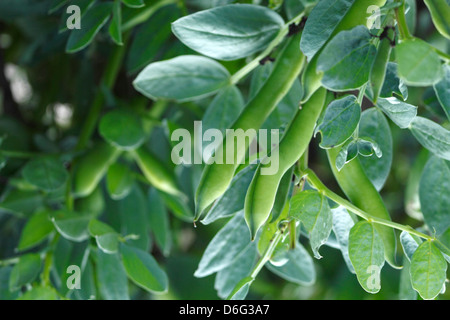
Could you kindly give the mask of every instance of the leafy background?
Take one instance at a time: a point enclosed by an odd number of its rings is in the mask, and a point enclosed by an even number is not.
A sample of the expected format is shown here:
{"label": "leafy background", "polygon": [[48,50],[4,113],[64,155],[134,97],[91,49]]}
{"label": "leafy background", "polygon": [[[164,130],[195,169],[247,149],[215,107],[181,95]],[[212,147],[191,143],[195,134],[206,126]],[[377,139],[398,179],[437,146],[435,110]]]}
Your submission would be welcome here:
{"label": "leafy background", "polygon": [[[64,28],[67,16],[64,12],[68,1],[2,0],[0,4],[0,60],[1,104],[0,133],[5,135],[1,148],[12,153],[0,153],[0,191],[2,195],[0,206],[0,299],[17,298],[19,291],[9,292],[11,267],[6,261],[16,255],[21,242],[26,252],[44,252],[51,240],[46,237],[55,230],[52,224],[45,224],[34,210],[44,202],[51,207],[58,207],[65,192],[57,184],[67,179],[64,168],[53,168],[54,162],[39,165],[55,173],[54,180],[45,180],[32,168],[27,171],[27,153],[57,154],[70,167],[81,130],[96,99],[101,99],[101,116],[118,107],[128,108],[146,117],[145,126],[155,128],[144,144],[171,170],[176,173],[178,182],[187,194],[192,194],[199,175],[198,168],[175,168],[170,160],[170,143],[166,137],[176,127],[192,127],[193,120],[202,118],[212,98],[201,99],[195,102],[171,103],[158,115],[156,105],[136,91],[131,83],[148,63],[194,53],[173,35],[169,23],[189,13],[232,2],[227,0],[145,1],[140,9],[129,6],[142,1],[122,1],[122,36],[114,32],[116,19],[106,19],[114,9],[113,1],[99,1],[104,7],[92,19],[91,35],[81,41]],[[169,291],[163,295],[150,293],[132,282],[113,281],[121,271],[118,262],[95,248],[102,243],[91,239],[77,244],[62,238],[55,249],[53,267],[49,276],[57,288],[64,280],[64,267],[67,261],[81,261],[86,248],[93,248],[86,269],[91,276],[82,291],[71,295],[75,299],[124,297],[128,288],[130,299],[166,298],[171,299],[218,299],[213,276],[197,279],[194,274],[207,244],[227,221],[218,220],[208,225],[198,224],[196,229],[190,221],[193,209],[193,198],[181,203],[169,195],[160,195],[145,182],[142,175],[135,174],[125,184],[125,198],[120,195],[120,187],[104,179],[91,197],[75,201],[75,208],[87,208],[112,226],[113,230],[102,230],[95,234],[142,234],[134,246],[149,250],[168,275]],[[399,299],[400,271],[385,266],[381,275],[382,290],[374,296],[364,292],[355,277],[350,274],[339,250],[324,245],[321,249],[322,259],[313,261],[318,278],[313,286],[299,285],[283,280],[265,267],[252,285],[248,298],[262,299]],[[381,194],[394,221],[415,227],[422,224],[416,210],[417,200],[409,196],[414,185],[414,176],[420,176],[427,153],[410,133],[389,122],[394,145],[393,164]],[[406,14],[411,33],[445,52],[450,52],[449,43],[434,27],[429,12],[422,1],[416,1],[417,7]],[[441,122],[446,118],[432,88],[410,87],[407,102],[418,107],[418,115]],[[310,165],[333,191],[339,189],[328,166],[325,152],[318,147],[321,139],[318,135],[310,146]],[[34,254],[26,262],[32,272],[17,280],[18,284],[37,283],[42,275],[35,273],[43,267]],[[105,75],[111,54],[124,55],[115,80]],[[232,74],[246,64],[245,59],[220,62]],[[43,239],[24,239],[25,225],[33,214],[40,228],[31,226],[29,238],[35,236]],[[248,79],[238,85],[245,95],[251,95],[254,85]],[[95,140],[115,136],[105,128],[94,131]],[[135,173],[139,171],[132,159],[126,157],[120,162]],[[285,7],[276,9],[287,20],[292,17],[286,7],[295,1],[285,1]],[[145,9],[156,5],[161,7],[147,20]],[[126,219],[129,211],[138,213],[139,219]],[[88,7],[93,1],[79,0],[80,7]],[[41,298],[54,293],[34,291]],[[105,266],[102,272],[92,270],[95,265]],[[26,246],[27,242],[40,244],[30,250]],[[261,1],[263,5],[277,6],[274,2]],[[38,181],[38,191],[29,181]],[[440,299],[450,298],[448,290]],[[115,247],[106,239],[103,245]],[[60,296],[67,293],[59,289]],[[164,226],[155,229],[152,225]],[[129,256],[132,250],[125,250]]]}

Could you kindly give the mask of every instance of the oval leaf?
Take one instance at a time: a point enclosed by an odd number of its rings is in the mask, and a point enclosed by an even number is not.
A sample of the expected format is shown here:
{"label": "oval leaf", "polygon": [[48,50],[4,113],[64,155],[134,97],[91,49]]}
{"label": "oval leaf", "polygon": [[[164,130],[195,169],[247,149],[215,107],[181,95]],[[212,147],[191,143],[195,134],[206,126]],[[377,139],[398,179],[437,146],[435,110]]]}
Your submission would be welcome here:
{"label": "oval leaf", "polygon": [[262,6],[246,4],[230,4],[232,5],[221,6],[189,15],[179,19],[172,24],[173,33],[186,45],[192,49],[204,55],[221,60],[235,60],[246,57],[265,48],[273,40],[280,30],[284,23],[283,19],[274,11]]}
{"label": "oval leaf", "polygon": [[429,86],[437,83],[442,78],[443,74],[440,59],[433,47],[423,40],[416,38],[405,40],[398,44],[395,49],[396,58],[398,62],[398,70],[400,78],[408,85],[413,86]]}
{"label": "oval leaf", "polygon": [[431,241],[426,241],[420,245],[412,256],[410,270],[412,286],[420,295],[424,299],[434,299],[441,291],[445,283],[447,267],[447,263],[442,254]]}
{"label": "oval leaf", "polygon": [[124,267],[131,280],[139,286],[150,292],[155,292],[159,293],[166,292],[168,288],[168,279],[166,274],[160,267],[152,256],[148,253],[140,249],[128,246],[123,244],[121,247],[121,251]]}
{"label": "oval leaf", "polygon": [[433,230],[440,234],[444,233],[450,226],[450,198],[449,194],[450,186],[450,162],[436,157],[431,157],[427,162],[423,171],[422,174],[419,185],[419,197],[421,208],[426,224]]}
{"label": "oval leaf", "polygon": [[379,98],[377,101],[377,106],[398,126],[403,129],[407,128],[415,118],[417,114],[417,107],[401,101],[394,97],[389,98]]}
{"label": "oval leaf", "polygon": [[184,55],[168,60],[153,63],[147,66],[137,77],[133,83],[135,89],[144,95],[152,99],[164,98],[182,101],[187,101],[210,95],[229,83],[230,76],[228,72],[222,65],[215,61],[206,57],[191,55]]}
{"label": "oval leaf", "polygon": [[359,282],[363,289],[372,294],[376,293],[381,289],[380,280],[380,273],[385,261],[383,241],[372,224],[366,221],[361,221],[354,225],[350,232],[349,241],[349,256],[356,273]]}
{"label": "oval leaf", "polygon": [[438,124],[428,119],[418,116],[411,122],[410,129],[412,133],[422,146],[429,150],[435,155],[443,159],[450,160],[450,131],[444,128]]}
{"label": "oval leaf", "polygon": [[58,160],[53,158],[38,158],[30,161],[24,167],[22,172],[23,176],[27,181],[40,189],[48,192],[53,191],[61,187],[67,182],[68,174],[62,163]]}
{"label": "oval leaf", "polygon": [[361,108],[355,96],[351,95],[334,101],[330,103],[326,110],[322,120],[315,130],[316,132],[321,132],[322,138],[320,145],[320,147],[326,149],[335,147],[345,142],[354,132],[360,120],[361,112]]}

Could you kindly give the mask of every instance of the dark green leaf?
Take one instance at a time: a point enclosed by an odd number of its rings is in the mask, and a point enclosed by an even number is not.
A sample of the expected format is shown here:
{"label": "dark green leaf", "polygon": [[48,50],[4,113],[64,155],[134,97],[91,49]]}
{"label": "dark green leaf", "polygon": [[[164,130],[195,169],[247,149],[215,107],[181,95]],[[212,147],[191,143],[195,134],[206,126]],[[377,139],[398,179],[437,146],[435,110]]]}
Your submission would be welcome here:
{"label": "dark green leaf", "polygon": [[351,137],[357,126],[360,120],[361,112],[361,108],[355,96],[350,95],[343,98],[333,101],[326,109],[323,119],[318,125],[315,131],[321,133],[322,139],[320,146],[325,149],[332,148],[341,144]]}
{"label": "dark green leaf", "polygon": [[97,273],[97,285],[99,288],[100,293],[103,299],[110,300],[129,300],[129,298],[127,274],[118,253],[114,254],[108,254],[98,250],[96,255],[97,259],[96,271]]}
{"label": "dark green leaf", "polygon": [[356,0],[338,0],[336,1],[321,1],[314,7],[309,16],[305,26],[300,44],[300,49],[307,57],[309,62],[313,57],[322,48],[331,36],[341,21]]}
{"label": "dark green leaf", "polygon": [[27,222],[23,229],[17,249],[21,251],[25,250],[37,245],[43,241],[54,229],[53,225],[49,219],[49,215],[47,211],[42,211],[33,215]]}
{"label": "dark green leaf", "polygon": [[115,42],[115,43],[119,45],[123,45],[122,38],[122,21],[121,4],[120,0],[115,0],[114,2],[112,19],[109,28],[109,33],[111,37]]}
{"label": "dark green leaf", "polygon": [[128,166],[118,162],[111,165],[108,169],[106,177],[106,184],[108,192],[112,199],[117,200],[123,199],[125,197],[131,192],[132,186],[134,182],[133,174]]}
{"label": "dark green leaf", "polygon": [[401,101],[394,97],[386,98],[387,99],[381,98],[377,100],[377,105],[393,122],[401,128],[404,129],[409,127],[411,123],[415,118],[417,114],[417,107],[407,103]]}
{"label": "dark green leaf", "polygon": [[412,286],[420,295],[424,299],[434,299],[441,291],[445,283],[446,278],[447,264],[442,254],[431,241],[426,241],[420,245],[412,256],[410,270]]}
{"label": "dark green leaf", "polygon": [[162,293],[167,291],[168,287],[168,279],[166,274],[160,267],[152,256],[148,253],[142,250],[123,244],[121,247],[121,252],[124,266],[127,273],[131,280],[144,289],[150,292]]}
{"label": "dark green leaf", "polygon": [[197,277],[204,277],[223,269],[232,264],[234,260],[250,243],[250,234],[242,212],[235,215],[214,237],[208,245],[204,252],[198,267],[194,274]]}
{"label": "dark green leaf", "polygon": [[60,210],[53,213],[52,221],[55,227],[60,234],[67,239],[73,241],[80,242],[87,239],[89,237],[88,230],[88,226],[89,222],[92,218],[92,216],[75,212]]}
{"label": "dark green leaf", "polygon": [[111,1],[106,3],[100,3],[96,5],[89,9],[83,17],[81,23],[81,28],[72,30],[66,46],[66,52],[70,53],[74,53],[83,49],[91,43],[96,35],[108,20],[111,12],[112,6]]}
{"label": "dark green leaf", "polygon": [[88,228],[90,235],[96,239],[97,246],[105,253],[113,253],[117,252],[119,243],[119,235],[113,228],[106,224],[96,219],[92,219],[89,224]]}
{"label": "dark green leaf", "polygon": [[20,257],[18,262],[13,268],[11,272],[9,283],[9,287],[11,291],[19,289],[26,284],[31,283],[37,277],[41,270],[41,258],[39,254],[27,254]]}
{"label": "dark green leaf", "polygon": [[261,6],[246,4],[231,4],[202,11],[189,15],[179,19],[172,24],[172,29],[175,35],[186,45],[192,49],[204,55],[221,60],[235,60],[246,57],[265,48],[276,36],[284,23],[283,19],[274,11]]}
{"label": "dark green leaf", "polygon": [[434,85],[434,90],[439,101],[442,107],[446,114],[448,119],[450,119],[450,65],[446,65],[445,64],[444,69],[445,74],[443,79]]}
{"label": "dark green leaf", "polygon": [[107,141],[118,148],[126,150],[131,150],[135,149],[141,145],[146,137],[140,120],[138,116],[128,110],[122,110],[118,109],[110,112],[103,116],[99,125],[99,134]]}
{"label": "dark green leaf", "polygon": [[448,209],[450,206],[450,199],[449,195],[450,185],[450,162],[436,157],[431,157],[427,162],[423,171],[419,186],[419,197],[422,211],[425,221],[430,228],[440,234],[446,231],[449,226],[450,228],[450,213]]}
{"label": "dark green leaf", "polygon": [[322,80],[322,84],[327,88],[336,91],[345,91],[359,88],[367,82],[369,78],[371,68],[376,55],[376,47],[371,43],[372,37],[366,26],[358,26],[348,31],[342,31],[335,36],[325,47],[318,58],[317,65],[317,70],[324,72]]}
{"label": "dark green leaf", "polygon": [[404,40],[397,45],[395,49],[396,58],[398,63],[398,70],[400,77],[407,85],[414,86],[428,86],[436,84],[443,76],[443,73],[439,56],[431,45],[420,39],[415,38]]}
{"label": "dark green leaf", "polygon": [[144,95],[152,99],[164,98],[182,101],[187,101],[210,95],[216,92],[222,87],[228,84],[230,76],[228,71],[222,65],[215,61],[206,57],[190,55],[184,55],[168,60],[156,62],[149,65],[143,70],[133,82],[135,89]]}
{"label": "dark green leaf", "polygon": [[410,128],[411,132],[421,145],[430,151],[435,155],[443,159],[450,160],[450,131],[444,128],[438,124],[426,118],[418,116],[411,122]]}
{"label": "dark green leaf", "polygon": [[18,190],[14,189],[5,196],[0,202],[0,209],[5,210],[3,211],[11,212],[20,216],[29,216],[43,205],[43,199],[41,194],[35,191],[26,191]]}
{"label": "dark green leaf", "polygon": [[365,221],[360,221],[351,228],[349,239],[349,256],[356,273],[359,282],[363,289],[370,293],[377,293],[381,288],[380,272],[385,262],[383,241],[378,233],[372,224],[372,223]]}
{"label": "dark green leaf", "polygon": [[149,224],[153,234],[154,233],[155,241],[165,256],[169,255],[172,243],[172,237],[169,220],[168,213],[163,201],[159,193],[156,189],[152,188],[148,193],[149,211]]}
{"label": "dark green leaf", "polygon": [[49,158],[39,158],[29,161],[24,168],[22,172],[24,178],[30,183],[43,190],[48,192],[53,191],[63,186],[67,180],[68,174],[62,163],[58,160],[53,158]]}
{"label": "dark green leaf", "polygon": [[307,190],[298,193],[290,199],[290,203],[289,216],[300,221],[303,224],[310,235],[310,243],[315,257],[319,259],[321,258],[318,249],[324,244],[325,244],[332,230],[332,214],[327,199],[320,193],[314,190]]}

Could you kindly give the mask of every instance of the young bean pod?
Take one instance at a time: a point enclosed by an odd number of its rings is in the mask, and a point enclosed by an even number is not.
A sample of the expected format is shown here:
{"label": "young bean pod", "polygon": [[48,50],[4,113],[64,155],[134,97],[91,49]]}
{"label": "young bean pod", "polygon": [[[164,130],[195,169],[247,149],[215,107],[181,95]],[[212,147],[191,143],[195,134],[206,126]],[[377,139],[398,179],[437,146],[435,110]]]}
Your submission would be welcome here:
{"label": "young bean pod", "polygon": [[108,167],[118,158],[122,151],[111,145],[103,141],[101,141],[76,162],[74,170],[74,184],[73,193],[75,197],[84,197],[90,195],[94,190],[107,171]]}
{"label": "young bean pod", "polygon": [[[372,216],[388,220],[392,220],[380,195],[366,175],[358,157],[347,163],[339,172],[335,165],[337,156],[341,147],[332,148],[332,149],[327,149],[327,153],[331,169],[339,185],[350,201],[359,208]],[[375,227],[383,241],[386,261],[394,268],[400,268],[396,261],[396,237],[393,229],[379,224],[374,224]]]}
{"label": "young bean pod", "polygon": [[[280,101],[287,93],[303,69],[305,58],[299,49],[299,45],[301,34],[298,33],[290,38],[281,53],[277,58],[272,72],[264,84],[255,96],[250,100],[233,125],[231,129],[238,130],[245,133],[258,130]],[[226,191],[232,179],[237,168],[244,158],[249,144],[248,139],[244,145],[239,144],[232,149],[230,149],[234,144],[234,138],[227,135],[221,145],[217,150],[216,159],[222,159],[222,163],[216,162],[205,167],[199,185],[197,189],[195,201],[196,205],[196,212],[195,221],[199,218],[203,211],[209,207],[212,203]],[[254,135],[249,134],[249,140],[253,140]],[[234,151],[232,159],[230,156],[230,151]]]}
{"label": "young bean pod", "polygon": [[273,207],[278,187],[282,177],[289,168],[292,167],[303,154],[311,141],[316,123],[320,115],[324,105],[326,97],[326,89],[320,88],[311,97],[297,112],[286,131],[279,145],[279,156],[278,171],[274,174],[262,174],[262,170],[268,166],[273,166],[273,163],[259,165],[249,188],[246,196],[244,209],[246,221],[250,229],[252,240],[254,238],[258,230],[267,220]]}
{"label": "young bean pod", "polygon": [[181,191],[177,187],[175,179],[163,164],[152,154],[144,147],[141,147],[132,152],[132,154],[137,164],[140,169],[149,182],[156,188],[167,193],[174,195],[181,195]]}
{"label": "young bean pod", "polygon": [[371,87],[373,96],[372,100],[375,105],[379,96],[380,95],[385,78],[387,67],[389,60],[392,48],[391,41],[391,37],[393,37],[392,29],[388,28],[384,34],[386,35],[380,41],[375,59],[370,72],[369,83]]}

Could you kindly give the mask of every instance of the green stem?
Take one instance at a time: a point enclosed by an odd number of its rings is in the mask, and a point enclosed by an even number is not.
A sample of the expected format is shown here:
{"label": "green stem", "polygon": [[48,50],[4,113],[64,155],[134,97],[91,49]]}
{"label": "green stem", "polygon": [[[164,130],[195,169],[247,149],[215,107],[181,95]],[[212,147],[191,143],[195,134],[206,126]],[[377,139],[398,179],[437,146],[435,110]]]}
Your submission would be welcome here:
{"label": "green stem", "polygon": [[434,47],[433,48],[437,54],[438,54],[441,59],[442,60],[447,63],[450,62],[450,55]]}
{"label": "green stem", "polygon": [[395,14],[400,34],[400,40],[402,40],[412,38],[412,36],[409,31],[406,20],[405,13],[405,4],[404,0],[397,0],[397,2],[402,2],[402,3],[399,7],[395,8]]}
{"label": "green stem", "polygon": [[324,195],[333,201],[344,207],[358,216],[368,221],[389,227],[399,230],[407,232],[428,240],[435,240],[434,237],[427,235],[416,230],[409,226],[407,226],[387,220],[376,217],[373,216],[360,209],[353,204],[347,200],[338,195],[326,187],[313,171],[310,168],[304,171],[306,173],[308,182],[316,189]]}
{"label": "green stem", "polygon": [[258,274],[263,267],[270,259],[277,245],[282,238],[283,236],[283,230],[279,229],[275,232],[275,233],[269,245],[266,249],[264,253],[255,266],[252,271],[250,275],[251,278],[255,279]]}
{"label": "green stem", "polygon": [[177,2],[174,0],[162,0],[150,6],[149,6],[142,10],[140,10],[139,14],[138,14],[122,24],[122,32],[125,32],[146,21],[159,9],[164,6],[171,4],[175,4]]}
{"label": "green stem", "polygon": [[56,233],[53,238],[50,244],[49,245],[49,249],[46,254],[44,260],[44,264],[43,271],[41,276],[42,284],[45,286],[50,286],[50,274],[53,262],[53,256],[55,247],[60,237],[60,233]]}
{"label": "green stem", "polygon": [[300,14],[292,19],[283,26],[280,30],[278,34],[275,38],[264,51],[251,61],[242,68],[232,75],[231,80],[231,84],[236,84],[249,73],[259,65],[261,60],[262,60],[266,57],[271,54],[275,47],[279,45],[284,39],[287,35],[289,31],[289,26],[294,23],[297,24],[301,21],[305,14],[305,11]]}
{"label": "green stem", "polygon": [[[105,99],[103,92],[99,88],[90,109],[80,135],[76,148],[77,151],[84,149],[91,137],[94,131],[104,103]],[[114,50],[111,55],[102,78],[101,84],[111,91],[117,78],[127,46],[126,45],[130,32],[124,34],[123,39],[124,46],[115,46]]]}

